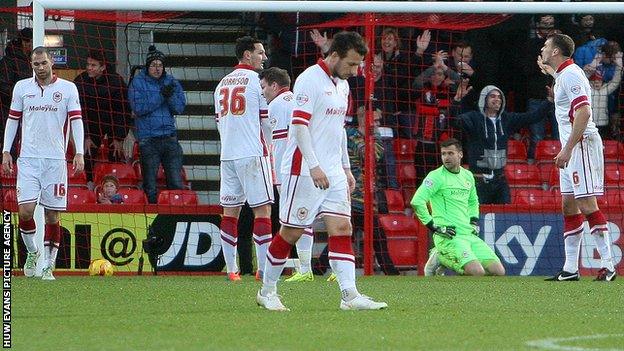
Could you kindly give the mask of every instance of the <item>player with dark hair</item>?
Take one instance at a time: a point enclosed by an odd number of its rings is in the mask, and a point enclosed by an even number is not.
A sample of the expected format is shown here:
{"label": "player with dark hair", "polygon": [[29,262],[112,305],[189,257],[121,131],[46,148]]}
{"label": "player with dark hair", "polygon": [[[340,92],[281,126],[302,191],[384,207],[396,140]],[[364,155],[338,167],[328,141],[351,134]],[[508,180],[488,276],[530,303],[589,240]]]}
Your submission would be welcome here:
{"label": "player with dark hair", "polygon": [[563,205],[565,261],[562,271],[547,280],[554,281],[579,281],[578,265],[584,220],[588,221],[590,230],[601,258],[601,268],[595,281],[613,281],[616,277],[611,248],[612,243],[605,216],[599,208],[595,196],[602,196],[604,191],[604,160],[602,139],[592,118],[591,105],[591,89],[590,84],[583,71],[571,58],[575,49],[574,41],[569,36],[562,34],[554,34],[547,39],[536,62],[544,73],[550,73],[555,79],[554,91],[555,113],[558,124],[562,148],[554,160],[556,166],[560,168],[560,185]]}
{"label": "player with dark hair", "polygon": [[239,62],[232,72],[224,77],[216,87],[214,97],[217,122],[221,143],[221,152],[220,203],[223,208],[223,217],[221,223],[221,241],[229,281],[241,281],[236,257],[238,240],[238,222],[242,206],[247,202],[254,212],[253,232],[258,268],[255,279],[261,279],[265,262],[267,249],[272,237],[271,214],[271,205],[274,201],[273,184],[269,157],[271,144],[271,136],[274,123],[268,117],[266,100],[262,95],[258,74],[267,58],[263,45],[258,39],[243,36],[236,41],[236,54]]}
{"label": "player with dark hair", "polygon": [[[432,231],[435,247],[432,251],[433,260],[438,259],[441,264],[463,275],[482,276],[486,274],[501,276],[505,274],[505,270],[499,259],[493,251],[479,236],[479,205],[473,173],[461,167],[461,160],[463,156],[461,143],[457,139],[450,138],[440,143],[440,149],[443,166],[430,172],[417,190],[411,202],[418,219]],[[430,214],[426,203],[432,205]]]}
{"label": "player with dark hair", "polygon": [[280,197],[280,220],[282,224],[279,234],[274,236],[268,251],[262,289],[257,293],[256,300],[259,305],[269,310],[284,311],[288,310],[282,303],[277,293],[277,283],[293,245],[317,217],[323,217],[328,233],[329,261],[338,281],[342,296],[339,308],[346,310],[375,310],[388,307],[386,303],[377,302],[358,292],[355,282],[355,259],[351,242],[352,228],[350,219],[351,209],[349,194],[356,182],[350,170],[344,121],[348,106],[349,86],[346,79],[355,76],[362,61],[368,50],[361,36],[354,32],[342,32],[334,36],[328,55],[306,70],[297,78],[294,88],[295,105],[292,117],[287,148],[282,161],[282,173],[284,177]]}

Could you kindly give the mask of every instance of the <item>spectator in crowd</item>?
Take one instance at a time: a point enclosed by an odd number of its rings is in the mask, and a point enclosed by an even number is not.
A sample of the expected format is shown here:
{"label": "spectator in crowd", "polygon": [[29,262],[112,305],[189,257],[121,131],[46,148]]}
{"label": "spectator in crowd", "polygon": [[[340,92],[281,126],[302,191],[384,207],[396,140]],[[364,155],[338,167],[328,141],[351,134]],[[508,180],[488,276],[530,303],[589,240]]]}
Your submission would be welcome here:
{"label": "spectator in crowd", "polygon": [[[510,189],[503,171],[507,160],[507,145],[509,137],[516,131],[533,123],[547,115],[547,111],[553,108],[552,104],[548,101],[544,101],[537,110],[524,113],[505,112],[505,97],[502,91],[495,86],[489,85],[482,89],[478,105],[478,110],[460,114],[454,121],[456,127],[461,128],[465,133],[468,144],[468,161],[470,169],[476,180],[477,193],[481,204],[506,204],[511,203]],[[459,103],[463,93],[458,93],[454,98],[454,103]]]}
{"label": "spectator in crowd", "polygon": [[[409,100],[409,82],[414,78],[415,66],[410,56],[407,52],[402,50],[402,41],[396,28],[390,27],[385,27],[381,36],[381,54],[384,64],[384,71],[390,81],[388,85],[396,89],[396,98],[406,104]],[[423,34],[419,43],[420,46],[416,54],[420,53],[421,58],[429,43],[430,36]]]}
{"label": "spectator in crowd", "polygon": [[595,71],[589,79],[590,82],[592,102],[591,108],[592,112],[592,116],[600,134],[603,139],[610,139],[613,133],[615,122],[610,123],[610,118],[608,107],[608,96],[618,89],[621,81],[622,69],[622,52],[616,62],[616,70],[613,79],[605,84],[603,81],[603,77],[600,71]]}
{"label": "spectator in crowd", "polygon": [[128,94],[130,105],[135,115],[136,136],[139,142],[139,147],[143,180],[143,187],[150,203],[157,203],[157,197],[156,183],[158,168],[162,164],[165,172],[167,189],[183,189],[182,173],[182,149],[177,139],[176,126],[174,115],[182,113],[186,104],[184,92],[179,82],[171,75],[165,72],[166,59],[164,54],[153,46],[150,46],[144,68],[135,76],[130,85]]}
{"label": "spectator in crowd", "polygon": [[[535,16],[535,36],[529,39],[526,47],[527,49],[523,58],[522,67],[526,83],[527,111],[533,111],[538,109],[547,98],[547,92],[545,87],[552,85],[552,77],[543,74],[535,64],[535,57],[540,54],[542,48],[548,36],[558,31],[556,27],[556,18],[551,14],[543,14]],[[553,111],[548,111],[548,119],[544,117],[537,122],[529,125],[530,135],[530,139],[527,154],[529,162],[533,161],[535,157],[535,150],[537,142],[545,138],[545,121],[550,120],[552,139],[558,139],[557,125]]]}
{"label": "spectator in crowd", "polygon": [[573,57],[574,61],[578,66],[583,67],[593,61],[595,57],[600,51],[602,46],[606,44],[608,40],[604,37],[603,33],[595,28],[595,19],[593,15],[589,14],[581,14],[574,16],[573,26],[570,28],[571,36],[575,42],[576,50]]}
{"label": "spectator in crowd", "polygon": [[[5,49],[5,55],[0,61],[0,110],[2,114],[2,126],[4,126],[9,114],[9,110],[13,88],[16,82],[25,78],[32,77],[33,71],[30,62],[30,56],[32,49],[32,29],[27,27],[22,29],[19,33],[17,38],[12,39],[7,45]],[[10,152],[15,157],[17,157],[15,147]]]}
{"label": "spectator in crowd", "polygon": [[[393,137],[399,136],[407,138],[411,137],[411,127],[407,116],[403,114],[401,108],[405,106],[397,101],[396,94],[396,90],[391,86],[392,82],[384,73],[384,67],[383,60],[380,55],[375,55],[373,59],[372,72],[372,77],[374,81],[374,90],[371,98],[372,106],[376,113],[380,115],[382,129],[385,133],[380,134],[380,141],[383,145],[384,155],[383,159],[384,163],[381,169],[381,179],[383,188],[398,188],[398,184],[396,174],[396,165],[395,156],[392,147],[392,143]],[[364,76],[357,76],[349,80],[350,86],[352,86],[352,95],[357,117],[356,123],[352,123],[355,126],[359,125],[360,117],[364,116],[366,104],[370,101],[365,94],[365,87],[366,81]]]}
{"label": "spectator in crowd", "polygon": [[424,71],[414,82],[414,87],[417,91],[418,99],[416,113],[417,117],[415,133],[417,141],[416,150],[418,157],[416,164],[416,177],[418,185],[428,172],[436,168],[438,164],[438,156],[437,143],[448,136],[448,122],[450,101],[452,96],[451,89],[454,82],[450,75],[459,80],[459,75],[443,63],[444,52],[438,52],[433,66]]}
{"label": "spectator in crowd", "polygon": [[[347,145],[351,166],[351,170],[355,179],[355,187],[351,194],[352,223],[354,232],[363,231],[364,227],[364,188],[365,142],[364,135],[366,127],[364,113],[358,113],[358,127],[346,127],[347,139]],[[373,245],[377,261],[382,271],[387,275],[398,275],[399,273],[393,263],[388,250],[385,235],[380,225],[376,214],[373,218]],[[315,267],[319,273],[324,273],[329,266],[328,253],[327,245],[319,258],[319,264]],[[384,149],[377,136],[374,147],[375,159],[378,166],[383,163]],[[374,117],[375,127],[378,127],[381,119],[381,113],[375,112]],[[374,204],[375,212],[377,212],[377,205]],[[375,192],[381,189],[376,187]]]}
{"label": "spectator in crowd", "polygon": [[[582,68],[589,79],[591,76],[600,77],[603,83],[609,83],[614,80],[621,79],[621,70],[618,78],[616,72],[618,69],[618,62],[621,69],[622,57],[622,52],[619,44],[614,41],[609,41],[601,47],[599,52],[595,56],[593,61]],[[618,106],[619,84],[610,85],[615,88],[609,91],[607,99],[607,107],[608,111],[607,119],[619,122],[621,115]],[[605,139],[611,133],[599,127],[601,135]],[[613,127],[615,128],[616,123],[613,123]],[[599,121],[595,120],[596,124]],[[608,134],[602,134],[606,132]]]}
{"label": "spectator in crowd", "polygon": [[[426,268],[428,276],[441,264],[452,269],[459,274],[474,276],[482,276],[486,274],[501,276],[505,275],[505,270],[496,254],[479,236],[479,203],[475,187],[475,180],[470,171],[461,167],[462,147],[458,140],[450,138],[440,144],[441,154],[443,165],[428,174],[411,201],[412,206],[418,218],[433,234],[435,246],[432,250]],[[428,204],[432,208],[429,212]]]}
{"label": "spectator in crowd", "polygon": [[111,175],[107,175],[102,178],[101,185],[101,192],[98,193],[98,203],[105,204],[120,204],[124,203],[122,195],[118,193],[119,185],[119,181],[116,176]]}
{"label": "spectator in crowd", "polygon": [[[74,82],[78,89],[85,122],[85,169],[88,181],[93,181],[92,169],[95,160],[112,161],[121,161],[125,159],[123,148],[123,142],[128,134],[130,119],[130,110],[127,100],[127,87],[122,77],[115,72],[109,72],[104,52],[99,50],[90,50],[86,60],[86,70],[75,78]],[[98,155],[97,149],[108,154]],[[106,152],[110,149],[110,155]]]}

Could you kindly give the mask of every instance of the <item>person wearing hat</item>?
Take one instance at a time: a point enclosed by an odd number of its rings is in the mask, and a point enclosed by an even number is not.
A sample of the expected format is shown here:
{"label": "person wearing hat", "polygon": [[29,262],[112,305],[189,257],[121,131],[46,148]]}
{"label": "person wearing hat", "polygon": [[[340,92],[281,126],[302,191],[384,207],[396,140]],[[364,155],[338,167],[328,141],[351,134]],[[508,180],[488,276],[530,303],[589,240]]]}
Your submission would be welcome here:
{"label": "person wearing hat", "polygon": [[183,89],[179,82],[171,75],[165,72],[166,56],[152,45],[147,55],[145,66],[134,78],[130,84],[128,94],[130,105],[135,115],[136,136],[139,142],[139,148],[143,181],[143,187],[150,203],[157,203],[157,197],[156,183],[158,168],[162,164],[165,172],[167,189],[182,189],[183,185],[181,173],[183,158],[182,149],[177,139],[176,126],[174,115],[182,113],[186,105],[186,101]]}

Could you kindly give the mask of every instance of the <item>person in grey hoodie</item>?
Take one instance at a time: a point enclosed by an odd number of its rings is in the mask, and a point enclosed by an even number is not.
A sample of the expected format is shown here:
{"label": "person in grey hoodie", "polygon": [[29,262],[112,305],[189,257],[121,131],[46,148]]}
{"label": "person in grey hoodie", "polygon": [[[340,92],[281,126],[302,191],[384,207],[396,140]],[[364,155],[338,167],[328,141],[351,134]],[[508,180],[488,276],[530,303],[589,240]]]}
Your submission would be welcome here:
{"label": "person in grey hoodie", "polygon": [[502,91],[494,85],[488,85],[481,90],[478,105],[479,111],[470,111],[459,115],[454,120],[454,127],[464,130],[468,148],[467,157],[469,167],[475,177],[478,198],[481,204],[504,204],[511,203],[510,189],[503,171],[507,161],[507,145],[509,137],[518,130],[542,119],[553,106],[550,101],[544,101],[537,110],[524,113],[505,112],[505,97]]}

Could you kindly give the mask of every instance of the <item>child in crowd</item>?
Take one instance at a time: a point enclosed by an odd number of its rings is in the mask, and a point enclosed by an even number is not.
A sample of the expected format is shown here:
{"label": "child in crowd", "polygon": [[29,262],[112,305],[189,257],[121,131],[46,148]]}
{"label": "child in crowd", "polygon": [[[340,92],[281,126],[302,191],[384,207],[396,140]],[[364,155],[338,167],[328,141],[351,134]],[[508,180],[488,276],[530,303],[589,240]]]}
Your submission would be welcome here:
{"label": "child in crowd", "polygon": [[98,203],[105,204],[123,204],[123,197],[118,193],[119,183],[118,179],[112,175],[108,175],[103,178],[101,184],[101,192],[98,193]]}

